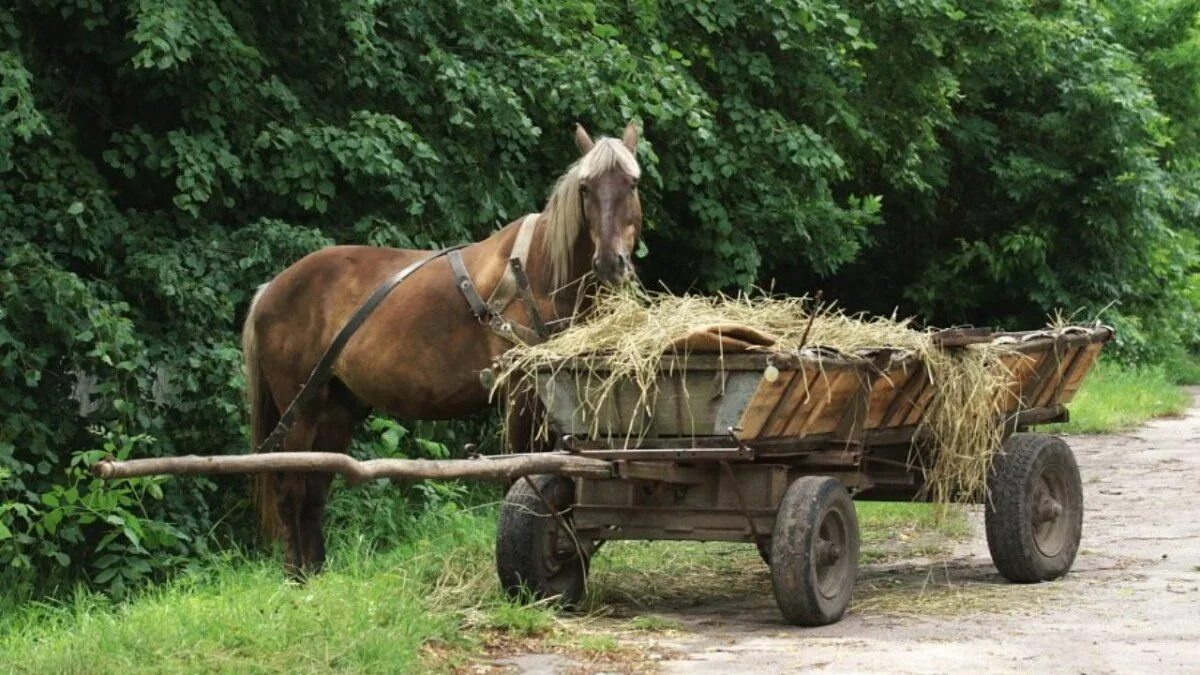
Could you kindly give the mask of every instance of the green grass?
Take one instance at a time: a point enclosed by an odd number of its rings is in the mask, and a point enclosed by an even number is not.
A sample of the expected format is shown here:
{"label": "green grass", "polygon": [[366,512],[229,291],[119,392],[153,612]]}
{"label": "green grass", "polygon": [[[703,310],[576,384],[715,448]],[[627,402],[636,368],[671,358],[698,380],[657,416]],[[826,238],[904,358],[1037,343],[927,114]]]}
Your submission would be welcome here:
{"label": "green grass", "polygon": [[1056,433],[1109,433],[1130,429],[1152,418],[1180,414],[1186,409],[1190,401],[1188,395],[1175,383],[1180,380],[1162,366],[1132,367],[1101,361],[1087,377],[1083,387],[1068,406],[1071,418],[1068,423],[1048,426],[1040,430]]}
{"label": "green grass", "polygon": [[630,629],[647,632],[662,632],[679,630],[682,628],[682,624],[676,620],[652,615],[642,615],[631,620],[628,625]]}
{"label": "green grass", "polygon": [[[673,630],[678,623],[648,614],[653,610],[750,597],[770,598],[768,571],[751,545],[685,542],[609,542],[595,559],[584,614],[565,617],[546,606],[517,606],[501,598],[493,567],[495,504],[468,510],[426,515],[412,528],[409,541],[390,550],[376,551],[362,537],[342,533],[332,545],[329,570],[303,587],[285,582],[276,560],[231,554],[200,572],[184,575],[160,587],[145,590],[126,603],[114,604],[99,594],[80,591],[67,601],[25,604],[0,616],[0,662],[20,672],[241,671],[367,671],[448,670],[504,641],[544,640],[548,649],[578,653],[582,658],[619,658],[620,644],[611,637],[580,630],[594,617],[626,617],[616,630],[637,631]],[[937,529],[958,536],[966,525],[956,516],[938,520],[928,505],[864,503],[858,506],[865,537],[872,542]]]}
{"label": "green grass", "polygon": [[1184,352],[1168,359],[1164,366],[1167,375],[1173,383],[1183,385],[1200,385],[1200,354],[1188,353]]}
{"label": "green grass", "polygon": [[426,517],[414,531],[413,539],[386,552],[375,552],[362,541],[344,541],[333,551],[330,570],[303,587],[285,583],[276,561],[235,557],[141,594],[131,602],[114,606],[99,595],[82,591],[63,603],[28,604],[0,618],[0,662],[21,672],[111,672],[147,670],[186,671],[198,669],[230,671],[407,671],[421,665],[423,644],[433,643],[461,649],[471,648],[476,637],[463,627],[476,626],[475,634],[496,624],[523,632],[533,630],[550,610],[522,607],[520,621],[512,618],[510,606],[499,598],[491,569],[492,509]]}

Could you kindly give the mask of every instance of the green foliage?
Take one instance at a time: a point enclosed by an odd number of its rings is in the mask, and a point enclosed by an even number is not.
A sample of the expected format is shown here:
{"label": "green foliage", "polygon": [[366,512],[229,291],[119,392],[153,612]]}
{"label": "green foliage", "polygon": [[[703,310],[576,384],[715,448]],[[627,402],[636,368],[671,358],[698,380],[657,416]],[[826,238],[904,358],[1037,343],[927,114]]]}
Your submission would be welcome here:
{"label": "green foliage", "polygon": [[[138,445],[149,440],[146,436],[129,437],[105,432],[99,449],[79,453],[70,459],[64,482],[51,482],[35,502],[11,501],[0,504],[0,540],[6,543],[0,562],[16,570],[31,569],[39,563],[52,560],[63,568],[68,568],[81,549],[89,552],[87,578],[116,598],[123,597],[130,586],[134,586],[154,572],[186,565],[188,561],[183,555],[188,536],[169,523],[148,517],[147,500],[163,500],[163,478],[127,479],[107,483],[91,476],[85,469],[102,457],[129,458]],[[69,579],[73,577],[59,569],[57,574],[48,574],[49,579]],[[2,469],[5,478],[12,477],[8,469]]]}
{"label": "green foliage", "polygon": [[[1195,0],[1027,3],[1015,0],[690,2],[381,3],[344,0],[306,2],[22,0],[0,11],[0,359],[0,528],[0,564],[32,593],[80,577],[111,587],[173,568],[219,541],[251,542],[244,478],[116,484],[93,522],[73,502],[53,531],[45,529],[46,495],[105,493],[78,474],[97,442],[146,454],[226,453],[245,450],[237,328],[254,287],[311,250],[336,242],[427,248],[472,239],[541,206],[552,181],[575,156],[568,131],[575,121],[612,133],[632,117],[641,120],[648,254],[642,264],[647,281],[710,289],[770,285],[785,293],[823,289],[850,308],[916,314],[934,324],[1035,325],[1057,307],[1103,315],[1119,328],[1118,353],[1127,360],[1177,359],[1200,341],[1196,170],[1200,59]],[[390,495],[391,486],[368,486],[332,510],[338,522],[401,538],[413,512],[453,504],[466,488],[441,484]],[[376,419],[356,452],[440,457],[495,430],[478,422],[402,426]]]}

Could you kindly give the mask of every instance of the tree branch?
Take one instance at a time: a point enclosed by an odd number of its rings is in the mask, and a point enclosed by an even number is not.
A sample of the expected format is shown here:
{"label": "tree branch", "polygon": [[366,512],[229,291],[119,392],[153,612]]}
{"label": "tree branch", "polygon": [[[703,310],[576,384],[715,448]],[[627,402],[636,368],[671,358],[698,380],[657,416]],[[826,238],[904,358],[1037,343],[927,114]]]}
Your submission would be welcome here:
{"label": "tree branch", "polygon": [[92,474],[103,479],[113,479],[157,475],[200,475],[277,472],[308,472],[341,474],[353,485],[368,480],[382,478],[415,480],[426,479],[465,479],[502,481],[533,474],[554,474],[592,478],[608,478],[614,476],[611,462],[559,452],[504,455],[486,458],[443,460],[411,459],[380,459],[359,461],[341,453],[309,452],[281,452],[264,454],[212,456],[186,456],[139,459],[121,461],[109,459],[102,460],[91,467]]}

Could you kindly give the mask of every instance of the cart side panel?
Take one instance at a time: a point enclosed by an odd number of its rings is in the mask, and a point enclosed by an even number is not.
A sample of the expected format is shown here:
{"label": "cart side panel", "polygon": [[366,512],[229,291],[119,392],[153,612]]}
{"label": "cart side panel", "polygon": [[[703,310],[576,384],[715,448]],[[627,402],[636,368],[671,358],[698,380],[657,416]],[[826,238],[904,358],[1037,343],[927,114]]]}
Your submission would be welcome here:
{"label": "cart side panel", "polygon": [[779,377],[773,382],[765,378],[761,378],[737,425],[741,430],[740,434],[746,438],[757,438],[762,436],[765,427],[772,422],[782,401],[790,397],[786,395],[788,391],[800,386],[806,391],[806,373],[801,370],[784,370],[779,373]]}
{"label": "cart side panel", "polygon": [[1065,381],[1056,403],[1065,405],[1071,401],[1082,386],[1083,381],[1094,365],[1104,344],[1098,343],[1088,345],[1082,348],[1076,363],[1064,377]]}
{"label": "cart side panel", "polygon": [[1026,394],[1027,384],[1035,375],[1042,361],[1046,354],[1038,353],[1029,354],[1016,352],[1002,356],[1002,364],[1010,374],[1010,382],[1007,390],[1002,396],[1002,411],[1009,413],[1015,412]]}
{"label": "cart side panel", "polygon": [[761,377],[761,371],[737,370],[724,371],[704,370],[678,371],[660,374],[656,387],[646,401],[638,385],[628,381],[620,383],[604,397],[594,419],[580,403],[580,397],[597,396],[602,380],[592,373],[564,371],[538,381],[538,394],[547,407],[551,418],[563,433],[613,441],[620,446],[623,440],[635,440],[642,437],[701,436],[724,435],[731,426],[736,426]]}
{"label": "cart side panel", "polygon": [[907,414],[897,426],[906,426],[920,424],[927,408],[936,392],[936,387],[926,373],[922,372],[917,387],[917,391],[912,397],[912,401]]}
{"label": "cart side panel", "polygon": [[866,407],[866,420],[865,429],[878,429],[900,424],[907,416],[906,410],[912,407],[912,395],[919,387],[925,372],[925,366],[921,364],[905,364],[886,372],[875,380],[871,387],[871,394]]}
{"label": "cart side panel", "polygon": [[829,362],[822,364],[806,364],[803,368],[792,371],[783,371],[775,382],[769,382],[763,377],[748,403],[737,426],[741,429],[740,436],[746,439],[790,437],[800,438],[817,433],[827,433],[835,428],[850,399],[857,393],[859,386],[858,365]]}
{"label": "cart side panel", "polygon": [[803,437],[807,435],[832,432],[848,409],[851,401],[860,391],[862,387],[858,367],[842,367],[827,370],[815,379],[825,386],[822,394],[809,401],[807,413],[803,422],[798,422],[803,412],[797,416],[781,435]]}
{"label": "cart side panel", "polygon": [[1090,370],[1096,359],[1102,346],[1098,344],[1073,346],[1062,358],[1052,380],[1047,383],[1038,399],[1037,406],[1044,407],[1068,403],[1081,386],[1083,379]]}

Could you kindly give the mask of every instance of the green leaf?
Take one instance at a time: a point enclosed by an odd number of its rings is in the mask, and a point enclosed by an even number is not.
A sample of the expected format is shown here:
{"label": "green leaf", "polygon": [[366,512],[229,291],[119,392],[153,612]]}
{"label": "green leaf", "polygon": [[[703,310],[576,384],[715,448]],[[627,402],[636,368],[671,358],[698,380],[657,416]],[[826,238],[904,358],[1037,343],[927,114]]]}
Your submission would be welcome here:
{"label": "green leaf", "polygon": [[119,573],[121,568],[118,565],[113,567],[109,567],[103,570],[94,578],[94,582],[98,584],[104,584],[111,580]]}

